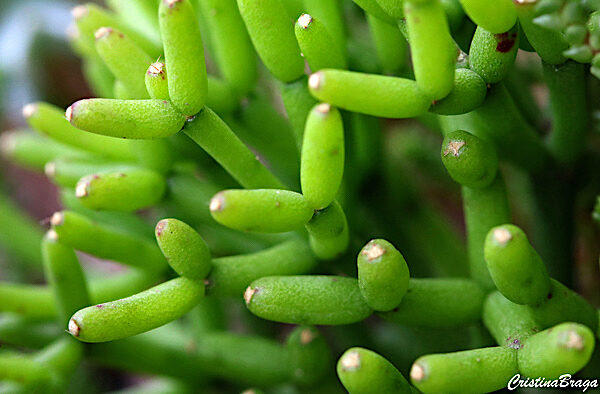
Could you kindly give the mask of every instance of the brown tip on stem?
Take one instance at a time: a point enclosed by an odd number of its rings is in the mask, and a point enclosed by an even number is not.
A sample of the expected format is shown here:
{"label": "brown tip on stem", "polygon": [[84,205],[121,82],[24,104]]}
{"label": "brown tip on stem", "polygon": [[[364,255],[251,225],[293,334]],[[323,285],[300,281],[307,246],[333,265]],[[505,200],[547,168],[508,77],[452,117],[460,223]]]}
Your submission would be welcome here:
{"label": "brown tip on stem", "polygon": [[53,229],[51,229],[47,231],[45,236],[46,236],[47,239],[54,242],[58,241],[59,236],[58,236],[57,232]]}
{"label": "brown tip on stem", "polygon": [[314,90],[316,90],[320,89],[322,82],[323,77],[321,72],[317,72],[312,74],[311,74],[308,81],[309,87],[310,88]]}
{"label": "brown tip on stem", "polygon": [[65,118],[70,122],[72,121],[73,113],[73,108],[75,104],[73,104],[66,109],[65,114]]}
{"label": "brown tip on stem", "polygon": [[382,246],[375,242],[371,242],[362,250],[361,254],[365,255],[367,258],[368,262],[372,262],[376,260],[380,260],[382,256],[386,253],[386,248],[385,250]]}
{"label": "brown tip on stem", "polygon": [[113,29],[109,27],[99,27],[101,28],[97,29],[94,35],[96,40],[98,40],[109,35],[113,32]]}
{"label": "brown tip on stem", "polygon": [[85,177],[78,182],[76,186],[75,193],[76,197],[78,198],[82,198],[88,196],[89,192],[88,188],[89,188],[90,183],[89,181],[89,177]]}
{"label": "brown tip on stem", "polygon": [[69,333],[75,337],[78,337],[80,332],[80,328],[76,321],[72,318],[69,320],[68,327]]}
{"label": "brown tip on stem", "polygon": [[71,13],[72,17],[76,20],[77,20],[87,15],[88,11],[88,7],[85,5],[79,5],[72,8]]}
{"label": "brown tip on stem", "polygon": [[22,114],[25,119],[27,119],[34,115],[38,108],[37,104],[33,103],[30,103],[23,106],[22,110]]}
{"label": "brown tip on stem", "polygon": [[157,238],[161,236],[165,229],[168,225],[168,219],[161,219],[157,224],[155,228],[155,234]]}
{"label": "brown tip on stem", "polygon": [[312,342],[315,337],[315,335],[312,330],[311,330],[307,328],[305,329],[303,329],[300,334],[300,342],[305,345],[310,343],[311,342]]}
{"label": "brown tip on stem", "polygon": [[467,142],[463,141],[457,141],[453,140],[448,143],[445,150],[444,151],[444,156],[446,156],[451,153],[454,157],[459,157],[461,148],[465,146]]}
{"label": "brown tip on stem", "polygon": [[210,202],[209,208],[211,212],[218,212],[223,210],[225,206],[225,200],[222,194],[223,193],[219,193],[213,197]]}
{"label": "brown tip on stem", "polygon": [[246,305],[249,305],[254,295],[257,291],[257,289],[253,289],[250,285],[245,291],[243,296],[245,301]]}
{"label": "brown tip on stem", "polygon": [[303,13],[298,19],[298,23],[303,29],[307,29],[309,27],[313,20],[312,16],[309,14]]}
{"label": "brown tip on stem", "polygon": [[55,212],[52,216],[50,222],[51,225],[54,226],[59,226],[63,224],[64,222],[64,214],[61,212]]}
{"label": "brown tip on stem", "polygon": [[410,378],[414,381],[419,382],[425,379],[425,371],[424,367],[420,364],[418,363],[414,363],[410,371]]}
{"label": "brown tip on stem", "polygon": [[164,70],[165,64],[161,62],[153,62],[149,67],[147,71],[148,74],[152,76],[157,76],[164,73]]}
{"label": "brown tip on stem", "polygon": [[584,339],[579,333],[574,330],[570,330],[566,332],[566,341],[564,342],[564,346],[568,349],[572,349],[580,351],[584,349]]}
{"label": "brown tip on stem", "polygon": [[322,103],[318,105],[317,104],[316,110],[321,113],[324,114],[328,114],[331,110],[331,105],[327,103]]}
{"label": "brown tip on stem", "polygon": [[347,371],[354,371],[360,368],[361,364],[360,361],[360,354],[356,351],[352,351],[350,352],[345,354],[342,359],[341,362],[342,368]]}
{"label": "brown tip on stem", "polygon": [[54,162],[47,162],[44,167],[44,171],[45,175],[49,178],[53,178],[55,176],[56,172],[56,163]]}
{"label": "brown tip on stem", "polygon": [[497,242],[502,245],[506,245],[512,238],[512,236],[510,232],[504,228],[499,228],[493,229],[493,236],[496,241]]}

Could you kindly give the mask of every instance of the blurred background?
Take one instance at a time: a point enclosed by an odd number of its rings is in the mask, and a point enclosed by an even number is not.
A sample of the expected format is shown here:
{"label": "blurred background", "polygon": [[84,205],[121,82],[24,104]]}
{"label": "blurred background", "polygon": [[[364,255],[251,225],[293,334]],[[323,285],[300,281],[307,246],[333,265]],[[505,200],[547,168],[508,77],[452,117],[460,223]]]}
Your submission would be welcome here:
{"label": "blurred background", "polygon": [[[36,101],[45,101],[64,108],[79,99],[93,96],[81,72],[81,63],[69,44],[67,31],[72,19],[70,12],[72,7],[84,1],[48,0],[0,0],[0,134],[26,127],[21,110],[25,104]],[[386,153],[397,170],[408,175],[425,200],[419,202],[441,213],[445,221],[444,226],[449,225],[464,239],[464,228],[460,189],[447,175],[439,158],[439,148],[442,138],[433,126],[407,119],[406,121],[386,121]],[[1,217],[3,209],[19,208],[32,218],[32,222],[41,229],[49,217],[60,208],[56,189],[39,168],[32,168],[7,162],[0,154],[0,226],[6,226]],[[574,221],[576,225],[574,276],[573,287],[596,306],[600,305],[598,258],[600,251],[600,228],[593,223],[590,213],[593,207],[593,194],[589,193],[591,197],[579,203]],[[516,222],[528,232],[535,222],[529,203],[520,197],[526,181],[523,174],[511,168],[504,168],[509,185],[515,186],[508,190]],[[15,269],[19,265],[6,246],[15,241],[5,232],[0,231],[0,280],[43,282],[43,277]],[[534,82],[541,80],[539,66],[530,64],[536,60],[520,50],[517,65],[521,72],[520,77],[531,80],[532,93],[543,112],[542,116],[547,115],[547,93],[541,83]],[[102,389],[115,389],[131,383],[136,377],[103,369],[101,374],[92,374],[96,379],[103,379]],[[381,324],[375,327],[382,348],[401,349],[404,345],[397,332]],[[374,178],[361,191],[365,200],[372,203],[380,198],[368,187],[379,179]],[[429,242],[426,229],[415,227],[415,232],[425,243]],[[592,140],[595,146],[600,146],[600,134],[596,132]],[[407,260],[414,261],[428,256],[413,256],[407,251]],[[520,87],[517,79],[508,82]],[[368,208],[377,209],[374,203]]]}
{"label": "blurred background", "polygon": [[[29,102],[38,101],[46,101],[65,108],[77,98],[90,97],[91,93],[82,75],[80,62],[69,46],[67,38],[67,29],[72,19],[70,11],[77,2],[60,0],[42,1],[2,0],[0,4],[0,130],[5,131],[25,127],[25,121],[22,116],[22,107]],[[0,175],[1,187],[37,220],[42,220],[52,214],[58,207],[55,189],[43,174],[10,163],[0,158],[1,168]]]}

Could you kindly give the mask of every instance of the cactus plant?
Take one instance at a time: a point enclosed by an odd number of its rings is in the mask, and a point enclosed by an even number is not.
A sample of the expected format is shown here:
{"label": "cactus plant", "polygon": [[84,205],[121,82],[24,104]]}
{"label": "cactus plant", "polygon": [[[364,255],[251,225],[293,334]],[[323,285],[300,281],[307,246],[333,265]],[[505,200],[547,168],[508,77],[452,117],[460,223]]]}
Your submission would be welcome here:
{"label": "cactus plant", "polygon": [[[574,375],[570,384],[597,388],[600,377],[597,240],[600,215],[599,140],[591,131],[597,120],[600,66],[597,0],[244,0],[106,0],[106,7],[84,3],[73,8],[72,48],[82,59],[87,81],[98,97],[79,99],[64,110],[44,101],[25,105],[22,113],[30,128],[2,135],[3,156],[33,171],[43,171],[60,191],[62,209],[48,218],[46,234],[6,197],[0,194],[0,246],[10,258],[9,270],[24,271],[22,282],[0,280],[0,344],[0,392],[87,392],[92,369],[101,366],[148,377],[136,387],[104,386],[126,392],[350,393],[415,393],[493,392],[526,379],[554,383],[564,374]],[[90,268],[90,255],[96,258],[91,267],[114,261],[119,273],[107,276]],[[597,280],[578,282],[577,269]],[[34,281],[43,272],[44,284]]]}

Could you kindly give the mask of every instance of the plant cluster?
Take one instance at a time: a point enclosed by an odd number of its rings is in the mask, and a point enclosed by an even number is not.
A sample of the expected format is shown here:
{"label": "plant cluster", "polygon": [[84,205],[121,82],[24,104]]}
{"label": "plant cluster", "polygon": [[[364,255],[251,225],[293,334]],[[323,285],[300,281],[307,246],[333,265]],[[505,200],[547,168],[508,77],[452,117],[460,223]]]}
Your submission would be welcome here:
{"label": "plant cluster", "polygon": [[[91,3],[73,8],[72,46],[80,56],[88,82],[99,97],[79,100],[65,110],[41,101],[24,106],[23,115],[32,129],[3,134],[2,150],[13,162],[44,173],[59,187],[63,210],[51,216],[45,235],[5,197],[0,195],[0,243],[14,259],[13,269],[30,283],[0,282],[0,341],[9,345],[0,354],[2,392],[77,392],[79,376],[89,379],[90,364],[154,376],[149,385],[125,389],[120,392],[231,392],[310,393],[347,391],[351,393],[437,393],[490,392],[504,388],[513,377],[555,379],[567,373],[600,379],[598,309],[573,289],[576,223],[600,217],[600,203],[591,215],[600,182],[598,145],[590,134],[600,86],[590,75],[597,75],[600,43],[596,2],[580,0],[200,0],[107,0],[109,9]],[[450,200],[461,193],[467,245],[449,220],[451,212],[433,207],[432,186]],[[85,254],[124,265],[118,274],[108,276],[80,263]],[[530,90],[536,84],[547,90],[550,112],[543,115]],[[394,122],[380,119],[414,119],[443,136],[441,144],[424,136],[414,121]],[[514,64],[519,50],[530,53],[530,63]],[[32,284],[41,267],[46,284]],[[279,113],[280,95],[286,116]]]}

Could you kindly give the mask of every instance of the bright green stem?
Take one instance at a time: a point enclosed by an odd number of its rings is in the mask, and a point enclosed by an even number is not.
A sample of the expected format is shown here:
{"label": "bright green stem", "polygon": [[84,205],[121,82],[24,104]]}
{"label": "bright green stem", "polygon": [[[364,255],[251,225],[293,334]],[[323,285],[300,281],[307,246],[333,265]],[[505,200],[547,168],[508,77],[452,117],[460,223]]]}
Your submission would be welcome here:
{"label": "bright green stem", "polygon": [[59,323],[64,327],[73,313],[78,310],[90,304],[86,280],[81,266],[73,249],[59,243],[54,237],[54,233],[51,230],[46,236],[42,242],[42,251],[44,259],[44,269],[46,278],[53,292],[58,313]]}
{"label": "bright green stem", "polygon": [[283,82],[291,82],[300,78],[304,73],[304,62],[294,34],[293,24],[289,22],[288,13],[280,0],[264,0],[260,1],[250,0],[237,0],[238,7],[254,46],[264,64],[274,77]]}
{"label": "bright green stem", "polygon": [[463,279],[410,279],[407,292],[397,307],[390,312],[380,313],[381,317],[389,321],[405,325],[428,327],[451,327],[464,325],[478,321],[480,317],[484,298],[484,293],[481,287],[471,280]]}
{"label": "bright green stem", "polygon": [[484,257],[484,246],[486,237],[490,229],[496,226],[511,222],[510,212],[504,182],[500,173],[493,182],[488,187],[480,189],[475,189],[464,186],[462,188],[463,206],[467,232],[467,243],[471,277],[478,283],[486,289],[494,289],[494,284],[488,270]]}
{"label": "bright green stem", "polygon": [[291,240],[255,253],[217,258],[212,260],[212,271],[208,277],[207,294],[212,295],[236,297],[241,296],[246,288],[255,280],[265,276],[282,275],[296,275],[308,273],[314,268],[316,262],[306,242],[302,240]]}
{"label": "bright green stem", "polygon": [[165,62],[168,69],[168,84],[169,94],[173,104],[180,112],[187,116],[195,115],[202,109],[206,101],[208,87],[203,45],[197,17],[189,0],[161,0],[159,8],[159,22],[165,57]]}
{"label": "bright green stem", "polygon": [[367,13],[367,20],[375,47],[379,61],[381,64],[383,72],[387,74],[397,74],[403,71],[407,68],[408,54],[408,46],[406,40],[398,28],[382,21],[382,20]]}
{"label": "bright green stem", "polygon": [[346,29],[342,4],[337,0],[303,0],[304,11],[321,20],[329,33],[334,40],[337,47],[341,50],[342,56],[346,56]]}
{"label": "bright green stem", "polygon": [[516,24],[513,28],[501,34],[494,34],[479,26],[476,31],[470,46],[469,55],[469,64],[472,70],[481,76],[486,83],[490,84],[502,81],[510,71],[514,64],[519,46],[519,30]]}
{"label": "bright green stem", "polygon": [[235,0],[199,0],[199,5],[210,32],[210,37],[213,49],[211,53],[214,57],[222,77],[231,85],[238,95],[243,96],[254,90],[254,86],[257,78],[256,55],[240,14]]}
{"label": "bright green stem", "polygon": [[82,342],[103,342],[115,340],[142,333],[153,329],[179,318],[195,306],[204,295],[204,283],[180,277],[161,284],[142,292],[129,297],[92,306],[77,311],[71,318],[69,322],[69,333]]}
{"label": "bright green stem", "polygon": [[369,316],[372,312],[371,308],[366,304],[360,292],[357,280],[353,278],[334,276],[275,276],[265,277],[254,281],[247,289],[244,296],[248,309],[254,314],[264,319],[285,323],[298,324],[327,325],[339,325],[355,323],[363,320]]}
{"label": "bright green stem", "polygon": [[498,0],[491,2],[484,0],[461,0],[460,3],[469,17],[478,25],[493,33],[497,34],[506,32],[514,26],[517,20],[517,15],[515,6],[511,0]]}
{"label": "bright green stem", "polygon": [[530,336],[543,329],[535,320],[533,315],[527,306],[515,304],[507,299],[498,291],[494,291],[488,295],[484,303],[483,310],[483,321],[486,327],[499,345],[517,349],[521,348],[525,339]]}
{"label": "bright green stem", "polygon": [[362,348],[355,347],[347,350],[340,358],[337,364],[337,373],[339,378],[349,394],[357,394],[366,393],[370,391],[375,387],[382,392],[404,394],[410,394],[412,391],[409,383],[395,367],[387,360],[375,352]]}
{"label": "bright green stem", "polygon": [[479,74],[466,68],[458,68],[455,72],[455,79],[454,86],[450,93],[444,98],[434,103],[429,111],[443,115],[458,115],[468,113],[479,107],[484,101],[487,94],[487,84]]}
{"label": "bright green stem", "polygon": [[348,67],[343,53],[327,29],[325,24],[319,19],[309,14],[302,14],[295,25],[295,32],[297,40],[301,50],[311,69],[314,72],[324,68],[331,68],[344,69]]}
{"label": "bright green stem", "polygon": [[97,52],[114,75],[117,80],[123,84],[129,95],[139,99],[149,98],[145,83],[144,75],[148,67],[152,62],[152,58],[136,45],[134,41],[116,29],[108,27],[102,27],[95,32],[96,43],[95,47]]}
{"label": "bright green stem", "polygon": [[65,114],[63,110],[51,104],[40,102],[26,105],[23,109],[24,116],[31,127],[57,141],[70,146],[102,156],[118,160],[129,161],[135,160],[135,158],[130,150],[128,141],[121,140],[104,136],[88,133],[74,127],[65,119]]}
{"label": "bright green stem", "polygon": [[178,112],[168,101],[154,99],[140,100],[98,99],[84,99],[74,103],[66,110],[66,117],[73,126],[91,133],[120,138],[143,139],[164,138],[180,131],[185,122],[185,117]]}
{"label": "bright green stem", "polygon": [[230,228],[245,231],[269,233],[279,233],[297,230],[309,222],[314,213],[314,211],[302,194],[285,190],[269,189],[255,189],[249,190],[232,189],[219,192],[212,199],[210,205],[211,214],[217,222]]}
{"label": "bright green stem", "polygon": [[363,296],[370,307],[377,311],[387,311],[391,310],[399,305],[406,294],[409,286],[409,270],[405,260],[401,253],[390,243],[382,239],[374,239],[369,242],[360,252],[357,259],[359,287]]}
{"label": "bright green stem", "polygon": [[157,61],[149,65],[146,71],[144,80],[146,89],[150,97],[154,99],[165,100],[170,100],[168,88],[167,69],[165,64]]}
{"label": "bright green stem", "polygon": [[569,61],[561,65],[553,65],[543,62],[543,75],[550,94],[550,105],[552,113],[552,129],[548,141],[548,147],[551,153],[558,162],[564,164],[571,164],[579,157],[586,145],[586,136],[589,129],[589,117],[587,111],[585,65],[573,61]]}
{"label": "bright green stem", "polygon": [[[392,118],[409,118],[424,114],[429,108],[432,100],[422,92],[415,81],[409,79],[331,69],[325,69],[311,75],[308,83],[311,94],[318,99],[340,108],[373,116]],[[452,72],[452,82],[450,89],[453,84],[454,69]]]}
{"label": "bright green stem", "polygon": [[471,188],[478,189],[488,187],[495,180],[498,168],[498,161],[496,152],[492,144],[473,135],[463,130],[458,130],[446,133],[442,143],[441,156],[442,161],[448,172],[455,181],[463,186]]}
{"label": "bright green stem", "polygon": [[409,35],[412,59],[417,85],[423,93],[432,100],[442,99],[450,93],[454,84],[454,78],[455,64],[457,55],[456,46],[450,34],[447,18],[443,6],[439,0],[435,0],[424,2],[409,0],[404,0],[404,12]]}
{"label": "bright green stem", "polygon": [[208,247],[202,238],[195,230],[185,223],[176,219],[163,219],[157,223],[155,230],[155,234],[157,242],[161,250],[171,267],[181,276],[187,277],[191,279],[200,280],[204,279],[211,270],[210,259],[210,252]]}
{"label": "bright green stem", "polygon": [[39,267],[42,263],[42,258],[39,247],[42,240],[43,234],[38,225],[29,217],[3,193],[0,192],[0,225],[0,244],[3,249],[20,261]]}
{"label": "bright green stem", "polygon": [[422,392],[449,392],[473,393],[492,392],[504,388],[512,377],[518,372],[517,359],[517,352],[513,349],[502,347],[490,347],[486,348],[443,354],[435,354],[423,356],[416,360],[411,369],[410,374],[412,383]]}
{"label": "bright green stem", "polygon": [[155,171],[139,168],[124,168],[103,173],[86,175],[77,182],[76,189],[76,195],[85,207],[95,210],[104,210],[129,212],[134,211],[152,206],[161,200],[166,188],[166,182],[164,177]]}
{"label": "bright green stem", "polygon": [[331,205],[324,209],[316,212],[311,219],[305,226],[309,234],[309,239],[311,250],[319,259],[328,260],[340,257],[345,253],[349,245],[349,231],[346,216],[342,207],[335,199]]}
{"label": "bright green stem", "polygon": [[59,242],[98,257],[115,261],[154,272],[160,271],[166,267],[166,262],[157,244],[139,236],[108,225],[98,223],[80,214],[70,211],[64,211],[53,214],[51,222],[52,228],[56,233]]}
{"label": "bright green stem", "polygon": [[564,374],[574,374],[578,372],[590,361],[595,343],[594,332],[584,325],[573,323],[564,323],[533,335],[527,339],[523,348],[518,353],[518,362],[519,370],[524,376],[534,379],[540,377],[548,379],[557,379]]}
{"label": "bright green stem", "polygon": [[312,109],[307,118],[302,148],[300,173],[302,193],[311,207],[316,210],[324,209],[331,204],[340,188],[344,172],[345,149],[344,130],[341,114],[338,109],[326,103],[322,103]]}
{"label": "bright green stem", "polygon": [[309,91],[308,86],[308,78],[304,76],[298,80],[290,83],[281,83],[279,86],[285,109],[296,140],[297,147],[301,149],[305,128],[306,120],[310,111],[317,103]]}
{"label": "bright green stem", "polygon": [[535,305],[545,300],[550,291],[550,279],[545,266],[537,252],[530,244],[524,232],[517,226],[506,224],[491,229],[486,238],[484,250],[484,255],[489,272],[496,286],[505,297],[518,304]]}
{"label": "bright green stem", "polygon": [[185,125],[184,132],[212,157],[236,180],[245,188],[279,188],[283,186],[280,182],[255,156],[222,120],[210,108],[206,107],[193,119]]}

